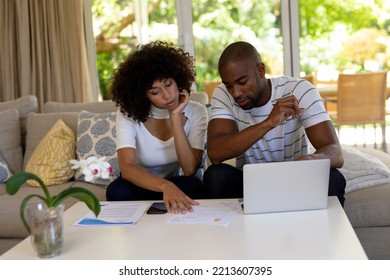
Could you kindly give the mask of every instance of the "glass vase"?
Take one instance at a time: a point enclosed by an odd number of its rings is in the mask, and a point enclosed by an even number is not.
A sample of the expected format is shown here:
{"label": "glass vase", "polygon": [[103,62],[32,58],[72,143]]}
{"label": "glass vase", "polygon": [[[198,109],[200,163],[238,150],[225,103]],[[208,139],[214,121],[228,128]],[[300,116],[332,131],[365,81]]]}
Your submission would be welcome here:
{"label": "glass vase", "polygon": [[28,205],[26,213],[27,221],[30,227],[31,241],[34,249],[40,258],[50,258],[61,254],[61,252],[63,241],[63,217],[64,205],[60,204],[49,209],[44,203],[39,202]]}

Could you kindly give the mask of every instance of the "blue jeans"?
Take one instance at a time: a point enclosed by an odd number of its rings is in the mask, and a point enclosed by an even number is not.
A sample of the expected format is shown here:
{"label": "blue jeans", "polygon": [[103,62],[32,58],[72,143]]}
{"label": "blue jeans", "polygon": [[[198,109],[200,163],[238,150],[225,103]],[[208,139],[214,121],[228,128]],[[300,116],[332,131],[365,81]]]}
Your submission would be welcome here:
{"label": "blue jeans", "polygon": [[[123,201],[146,200],[163,200],[163,192],[158,192],[152,191],[139,187],[124,179],[120,176],[108,185],[106,192],[106,197],[107,201]],[[179,176],[175,177],[165,178],[175,184],[178,187],[188,196],[193,199],[198,199],[204,197],[203,192],[204,187],[202,181],[198,177],[194,176]]]}
{"label": "blue jeans", "polygon": [[[206,198],[243,198],[243,171],[227,164],[210,165],[205,172],[203,178],[205,188]],[[328,195],[331,196],[337,196],[341,204],[344,205],[344,197],[346,184],[346,180],[339,170],[332,168],[330,171],[330,175]]]}

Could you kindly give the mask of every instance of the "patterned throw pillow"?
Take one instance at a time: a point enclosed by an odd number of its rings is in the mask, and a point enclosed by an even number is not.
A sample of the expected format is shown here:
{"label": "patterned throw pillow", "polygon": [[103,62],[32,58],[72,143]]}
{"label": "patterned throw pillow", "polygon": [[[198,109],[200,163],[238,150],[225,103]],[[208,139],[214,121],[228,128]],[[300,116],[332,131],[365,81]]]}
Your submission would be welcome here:
{"label": "patterned throw pillow", "polygon": [[[104,156],[111,165],[113,172],[109,179],[98,178],[92,183],[100,185],[106,186],[116,178],[119,176],[119,167],[116,150],[116,129],[115,131],[116,112],[102,113],[95,113],[84,111],[82,111],[79,116],[77,132],[76,151],[78,160],[85,159],[91,156],[95,156],[99,158]],[[84,180],[81,172],[77,171],[75,176],[76,180]]]}
{"label": "patterned throw pillow", "polygon": [[[75,171],[71,167],[70,160],[76,158],[75,148],[76,136],[73,130],[64,123],[62,119],[59,119],[40,142],[30,158],[26,166],[26,171],[33,173],[41,178],[46,185],[48,186],[65,183],[74,176]],[[40,185],[36,182],[30,179],[28,183],[33,186],[39,187]]]}
{"label": "patterned throw pillow", "polygon": [[5,183],[12,175],[12,174],[9,169],[5,160],[1,152],[0,153],[0,183]]}

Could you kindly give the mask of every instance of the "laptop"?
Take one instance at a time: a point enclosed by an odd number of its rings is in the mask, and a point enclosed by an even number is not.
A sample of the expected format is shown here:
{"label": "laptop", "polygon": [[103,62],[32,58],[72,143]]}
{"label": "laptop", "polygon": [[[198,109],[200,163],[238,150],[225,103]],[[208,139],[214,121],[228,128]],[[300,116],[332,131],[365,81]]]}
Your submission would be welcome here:
{"label": "laptop", "polygon": [[330,159],[319,159],[317,160],[307,160],[266,163],[248,164],[244,165],[243,170],[243,209],[245,214],[265,213],[295,211],[308,210],[323,209],[327,208],[330,165]]}

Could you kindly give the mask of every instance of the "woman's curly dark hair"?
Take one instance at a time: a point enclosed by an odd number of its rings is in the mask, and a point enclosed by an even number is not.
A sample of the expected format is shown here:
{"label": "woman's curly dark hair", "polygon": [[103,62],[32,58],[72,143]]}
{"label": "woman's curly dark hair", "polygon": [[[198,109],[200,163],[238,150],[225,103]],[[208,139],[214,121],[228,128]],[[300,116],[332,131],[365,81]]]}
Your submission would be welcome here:
{"label": "woman's curly dark hair", "polygon": [[112,99],[124,114],[141,122],[145,122],[150,113],[151,103],[146,96],[147,89],[150,89],[155,81],[170,78],[174,79],[177,84],[179,91],[185,90],[190,93],[192,83],[195,81],[195,70],[193,57],[188,53],[170,43],[160,41],[156,41],[145,45],[138,46],[119,66],[114,74],[111,86],[111,91]]}

